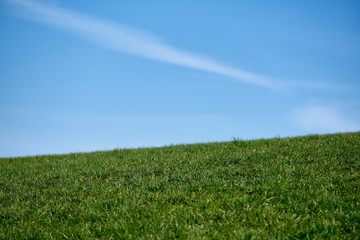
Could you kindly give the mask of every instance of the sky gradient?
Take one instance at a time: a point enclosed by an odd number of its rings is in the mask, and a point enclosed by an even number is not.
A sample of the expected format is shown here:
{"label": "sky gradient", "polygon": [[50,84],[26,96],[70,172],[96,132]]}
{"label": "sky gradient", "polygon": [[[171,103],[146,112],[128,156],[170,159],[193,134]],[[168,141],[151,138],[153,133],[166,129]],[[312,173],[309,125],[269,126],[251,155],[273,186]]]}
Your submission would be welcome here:
{"label": "sky gradient", "polygon": [[267,138],[354,131],[360,131],[360,4],[356,1],[301,1],[296,2],[280,1],[215,1],[135,1],[78,1],[56,0],[50,1],[0,0],[0,52],[0,157],[20,156],[104,150],[119,148],[157,146],[176,144],[230,140],[234,138],[247,139]]}

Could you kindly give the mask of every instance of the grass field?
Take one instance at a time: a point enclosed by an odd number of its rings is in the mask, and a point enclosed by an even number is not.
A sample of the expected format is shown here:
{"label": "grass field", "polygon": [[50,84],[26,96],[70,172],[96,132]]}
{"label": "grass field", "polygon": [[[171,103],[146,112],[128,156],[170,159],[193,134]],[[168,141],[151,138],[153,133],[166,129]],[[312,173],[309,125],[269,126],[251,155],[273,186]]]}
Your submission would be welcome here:
{"label": "grass field", "polygon": [[0,239],[175,239],[300,239],[360,239],[360,132],[354,133],[327,135],[310,135],[304,137],[248,141],[235,140],[230,142],[172,146],[159,148],[129,149],[101,152],[0,159]]}

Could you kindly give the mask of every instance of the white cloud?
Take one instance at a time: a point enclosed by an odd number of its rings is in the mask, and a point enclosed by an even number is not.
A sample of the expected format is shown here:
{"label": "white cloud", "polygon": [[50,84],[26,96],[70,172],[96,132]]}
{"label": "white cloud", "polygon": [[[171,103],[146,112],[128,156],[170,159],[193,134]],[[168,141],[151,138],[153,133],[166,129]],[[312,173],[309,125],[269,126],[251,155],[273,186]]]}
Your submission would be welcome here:
{"label": "white cloud", "polygon": [[279,82],[263,76],[227,66],[216,61],[186,52],[163,43],[154,36],[140,30],[88,17],[72,11],[58,7],[45,5],[40,3],[28,0],[5,0],[8,2],[20,8],[23,16],[35,21],[65,30],[96,42],[103,46],[111,49],[136,55],[143,57],[196,69],[215,73],[230,77],[233,79],[271,89],[281,89],[285,86]]}
{"label": "white cloud", "polygon": [[356,121],[349,119],[342,114],[339,110],[332,107],[316,105],[311,105],[313,106],[309,106],[297,109],[294,113],[295,118],[297,123],[308,131],[310,131],[313,133],[322,133],[341,132],[360,131],[360,123]]}

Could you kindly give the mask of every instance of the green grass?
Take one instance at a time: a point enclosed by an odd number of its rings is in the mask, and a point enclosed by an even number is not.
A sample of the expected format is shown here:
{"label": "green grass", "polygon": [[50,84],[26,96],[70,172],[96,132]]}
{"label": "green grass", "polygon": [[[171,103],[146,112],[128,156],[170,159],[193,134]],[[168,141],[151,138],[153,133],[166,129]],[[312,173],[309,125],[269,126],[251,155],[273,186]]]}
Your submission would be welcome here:
{"label": "green grass", "polygon": [[360,132],[354,133],[327,135],[312,135],[304,137],[248,141],[235,140],[230,142],[172,146],[160,148],[113,150],[115,151],[0,159],[0,239],[175,239],[304,239],[360,239]]}

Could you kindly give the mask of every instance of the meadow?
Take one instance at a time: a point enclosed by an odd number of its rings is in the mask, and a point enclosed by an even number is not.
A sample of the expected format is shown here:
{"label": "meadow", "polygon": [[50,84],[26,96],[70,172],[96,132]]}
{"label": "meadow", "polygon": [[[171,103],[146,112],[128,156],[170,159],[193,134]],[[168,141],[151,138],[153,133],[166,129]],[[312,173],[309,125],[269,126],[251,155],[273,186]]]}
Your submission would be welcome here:
{"label": "meadow", "polygon": [[325,135],[310,135],[302,137],[264,139],[248,141],[237,139],[227,142],[167,146],[159,148],[121,149],[110,151],[0,159],[0,239],[209,239],[360,239],[360,132]]}

